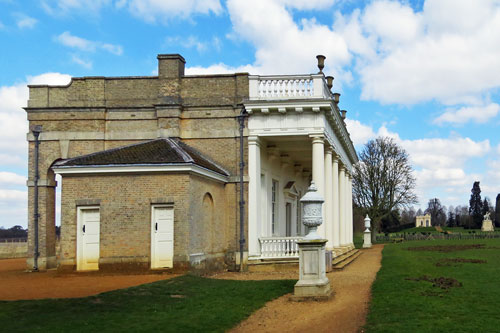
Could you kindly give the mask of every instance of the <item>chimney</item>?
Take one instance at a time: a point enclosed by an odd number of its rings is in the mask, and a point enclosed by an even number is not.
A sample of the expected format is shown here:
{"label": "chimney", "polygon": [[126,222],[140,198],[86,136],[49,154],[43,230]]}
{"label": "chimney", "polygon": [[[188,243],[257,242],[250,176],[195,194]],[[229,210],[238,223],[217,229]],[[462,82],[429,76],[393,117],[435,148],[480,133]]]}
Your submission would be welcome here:
{"label": "chimney", "polygon": [[324,66],[324,62],[326,58],[324,55],[317,55],[316,57],[318,61],[318,65],[317,65],[319,69],[318,75],[319,74],[323,74],[322,69],[323,71]]}
{"label": "chimney", "polygon": [[179,54],[160,54],[157,56],[158,62],[158,75],[160,79],[170,79],[179,78],[184,76],[185,63],[186,63],[185,59]]}
{"label": "chimney", "polygon": [[344,121],[346,117],[347,110],[342,110],[340,111],[341,113],[341,117]]}

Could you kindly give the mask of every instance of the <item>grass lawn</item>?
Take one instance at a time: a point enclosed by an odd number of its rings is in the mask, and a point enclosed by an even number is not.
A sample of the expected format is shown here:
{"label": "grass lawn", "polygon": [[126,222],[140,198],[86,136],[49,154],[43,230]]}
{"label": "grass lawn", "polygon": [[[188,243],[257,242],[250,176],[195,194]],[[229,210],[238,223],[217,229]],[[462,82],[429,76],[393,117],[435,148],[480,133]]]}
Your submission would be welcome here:
{"label": "grass lawn", "polygon": [[[480,240],[451,240],[417,241],[386,245],[383,251],[382,267],[372,287],[372,299],[365,332],[500,332],[500,317],[497,312],[500,298],[500,239],[482,239]],[[456,246],[482,244],[480,248],[463,249]],[[422,249],[423,245],[432,248]]]}
{"label": "grass lawn", "polygon": [[223,332],[232,327],[269,301],[292,291],[296,281],[290,280],[262,281],[242,281],[210,279],[188,275],[131,288],[108,292],[89,297],[72,299],[52,299],[25,301],[0,301],[0,314],[1,330],[5,332],[28,331],[59,332],[79,331],[94,332],[111,331],[115,332],[132,331],[197,332]]}

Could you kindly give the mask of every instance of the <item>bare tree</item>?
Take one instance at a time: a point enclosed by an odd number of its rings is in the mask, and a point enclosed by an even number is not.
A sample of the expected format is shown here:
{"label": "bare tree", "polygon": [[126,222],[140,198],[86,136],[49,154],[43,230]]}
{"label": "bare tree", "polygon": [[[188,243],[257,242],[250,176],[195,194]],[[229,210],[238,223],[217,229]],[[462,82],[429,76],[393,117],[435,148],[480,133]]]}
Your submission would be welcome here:
{"label": "bare tree", "polygon": [[433,225],[442,226],[444,226],[446,222],[446,213],[445,208],[447,207],[442,206],[439,199],[437,198],[432,198],[434,199],[430,199],[428,203],[428,207],[425,211],[425,213],[431,215],[431,220]]}
{"label": "bare tree", "polygon": [[[407,152],[395,142],[392,138],[386,137],[380,137],[369,141],[359,155],[360,162],[354,166],[353,179],[353,199],[356,205],[365,209],[370,216],[375,230],[380,230],[380,223],[382,219],[390,214],[395,209],[406,207],[418,202],[417,197],[414,192],[416,182]],[[373,238],[376,233],[372,233]]]}

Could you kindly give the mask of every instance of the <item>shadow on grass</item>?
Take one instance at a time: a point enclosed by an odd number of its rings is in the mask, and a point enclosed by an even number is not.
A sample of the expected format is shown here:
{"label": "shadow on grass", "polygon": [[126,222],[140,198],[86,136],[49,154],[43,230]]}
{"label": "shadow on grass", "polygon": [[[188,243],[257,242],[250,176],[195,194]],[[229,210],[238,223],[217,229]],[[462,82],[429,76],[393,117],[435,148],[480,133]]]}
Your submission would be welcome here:
{"label": "shadow on grass", "polygon": [[158,330],[166,332],[223,332],[232,327],[271,300],[293,291],[295,280],[249,281],[220,280],[187,275],[126,289],[112,291],[89,297],[70,299],[53,299],[22,301],[0,301],[0,319],[2,323],[2,331],[8,332],[25,331],[72,331],[149,331]]}

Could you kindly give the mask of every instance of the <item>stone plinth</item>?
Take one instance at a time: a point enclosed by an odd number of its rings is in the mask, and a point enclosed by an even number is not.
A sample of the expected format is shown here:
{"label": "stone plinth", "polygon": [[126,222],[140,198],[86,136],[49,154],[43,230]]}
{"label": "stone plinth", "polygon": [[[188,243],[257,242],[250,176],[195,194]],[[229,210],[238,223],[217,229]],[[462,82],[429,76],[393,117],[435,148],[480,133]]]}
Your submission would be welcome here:
{"label": "stone plinth", "polygon": [[493,224],[491,220],[487,219],[488,220],[483,220],[482,224],[481,231],[486,232],[493,232],[494,230]]}
{"label": "stone plinth", "polygon": [[370,248],[372,247],[371,238],[371,232],[368,230],[367,229],[364,233],[364,239],[363,248]]}
{"label": "stone plinth", "polygon": [[325,245],[327,241],[326,239],[318,239],[314,240],[305,240],[297,242],[299,246],[299,279],[294,288],[294,294],[290,299],[296,301],[317,300],[326,300],[330,298],[332,294],[329,280],[326,276],[325,265]]}

